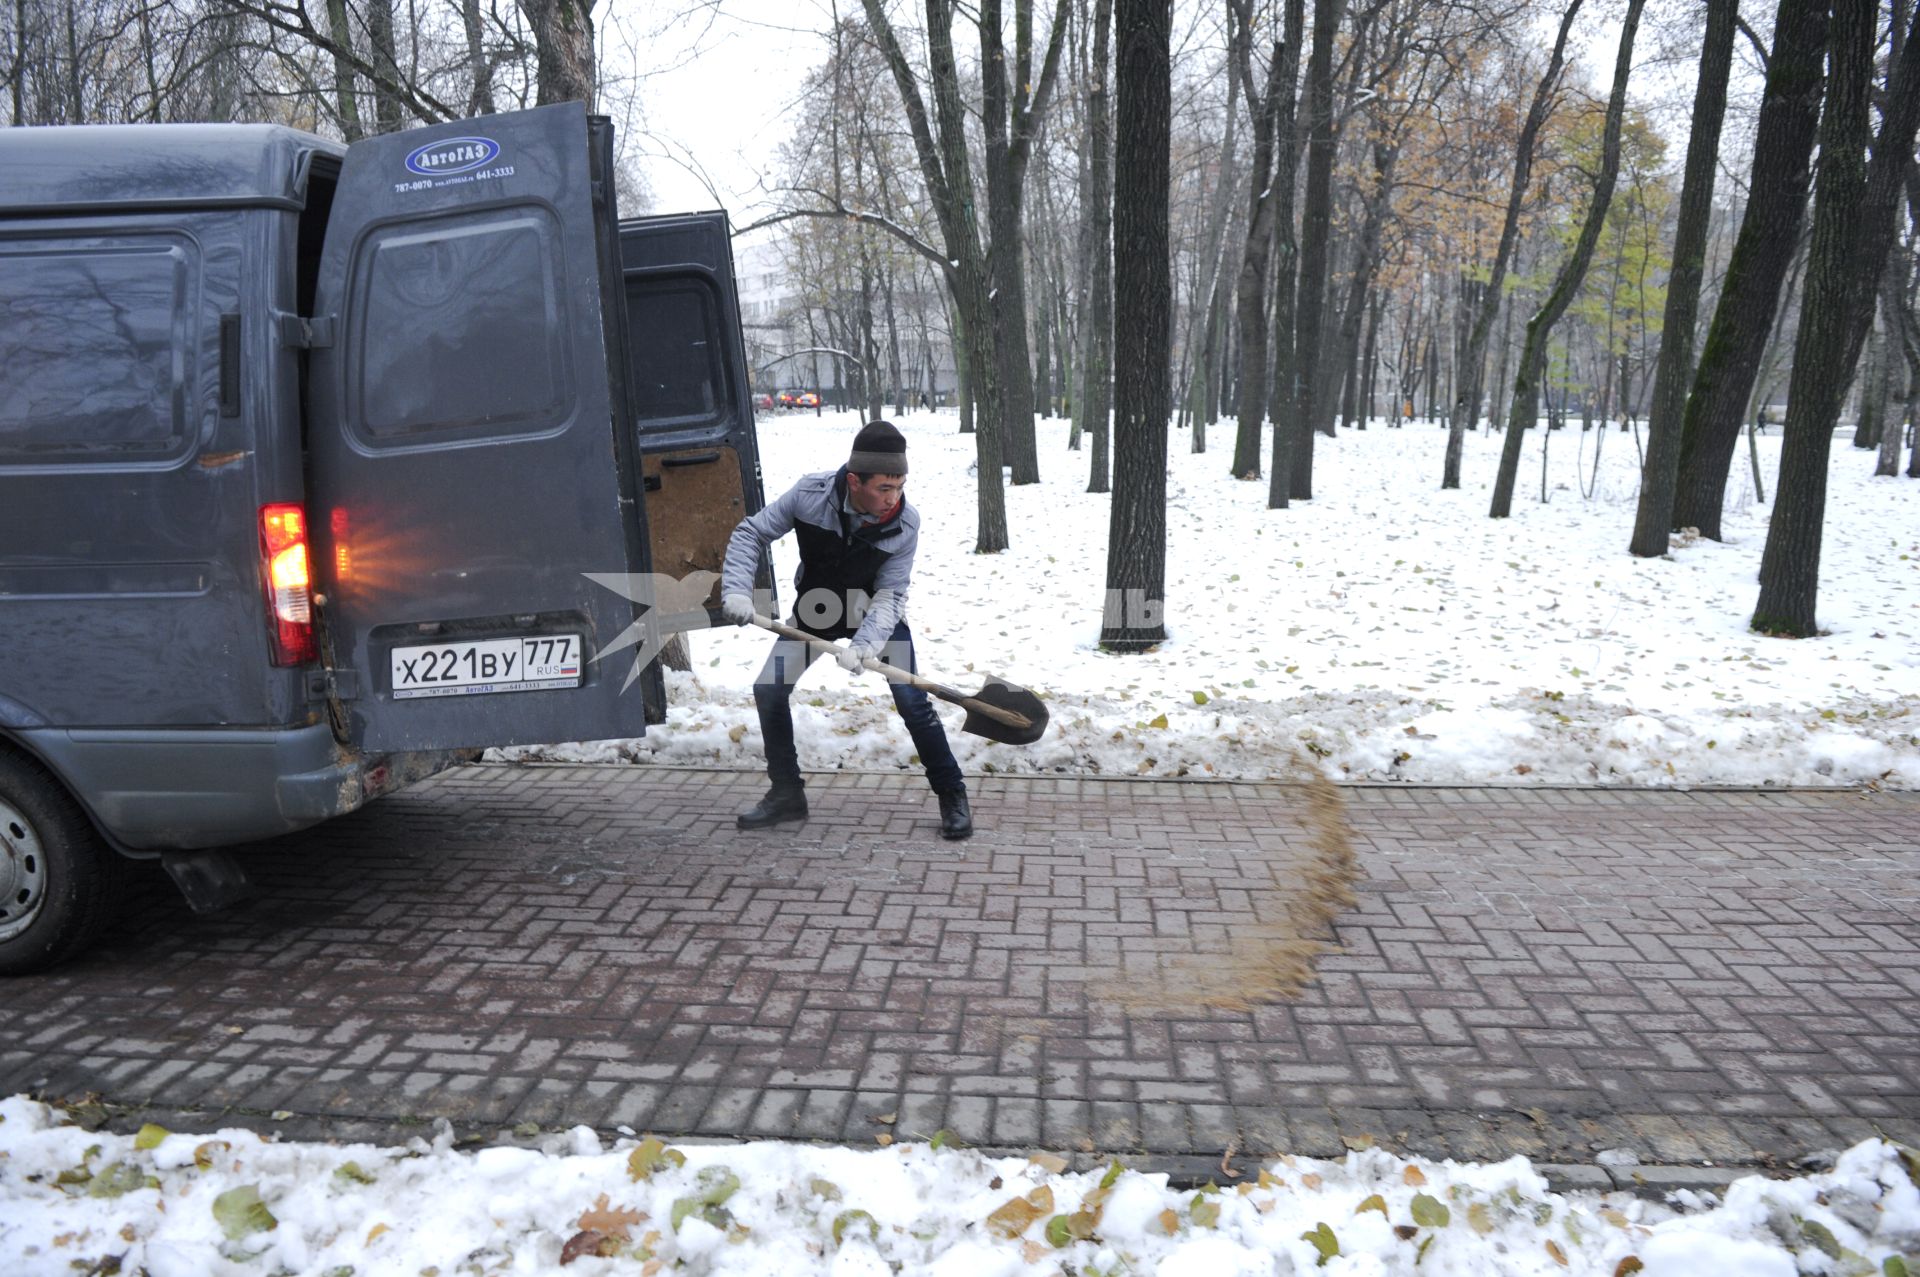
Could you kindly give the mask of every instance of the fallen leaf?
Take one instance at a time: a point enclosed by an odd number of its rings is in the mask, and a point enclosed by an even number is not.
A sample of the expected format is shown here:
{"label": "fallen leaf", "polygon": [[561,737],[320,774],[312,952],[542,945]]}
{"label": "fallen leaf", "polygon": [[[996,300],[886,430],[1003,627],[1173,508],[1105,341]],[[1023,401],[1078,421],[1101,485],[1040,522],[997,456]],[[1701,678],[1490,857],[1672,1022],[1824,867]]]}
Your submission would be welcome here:
{"label": "fallen leaf", "polygon": [[897,1120],[897,1111],[883,1114],[870,1115],[869,1120],[872,1122],[885,1125],[893,1125]]}
{"label": "fallen leaf", "polygon": [[369,1245],[382,1235],[390,1231],[389,1226],[384,1223],[376,1223],[369,1231],[365,1242]]}
{"label": "fallen leaf", "polygon": [[1029,1264],[1039,1263],[1048,1253],[1048,1247],[1040,1242],[1029,1239],[1023,1243],[1022,1251],[1024,1260]]}
{"label": "fallen leaf", "polygon": [[1178,1214],[1170,1209],[1162,1211],[1157,1219],[1163,1232],[1170,1236],[1177,1233],[1179,1225]]}
{"label": "fallen leaf", "polygon": [[597,1255],[601,1243],[606,1240],[606,1236],[594,1230],[583,1230],[575,1234],[564,1244],[559,1257],[559,1262],[563,1267],[584,1256]]}
{"label": "fallen leaf", "polygon": [[580,1215],[577,1227],[584,1232],[595,1232],[623,1240],[630,1240],[629,1227],[647,1220],[648,1216],[640,1210],[611,1206],[607,1193],[601,1193],[592,1207]]}
{"label": "fallen leaf", "polygon": [[1320,1189],[1323,1181],[1319,1174],[1307,1173],[1301,1176],[1302,1185],[1310,1190],[1316,1191]]}
{"label": "fallen leaf", "polygon": [[1619,1261],[1614,1272],[1614,1277],[1629,1277],[1642,1271],[1646,1265],[1636,1256],[1628,1255]]}
{"label": "fallen leaf", "polygon": [[1417,1165],[1408,1164],[1404,1169],[1402,1178],[1405,1184],[1411,1186],[1423,1186],[1427,1181],[1425,1175]]}
{"label": "fallen leaf", "polygon": [[875,1136],[877,1145],[884,1148],[889,1146],[894,1142],[894,1138],[890,1133],[882,1132]]}
{"label": "fallen leaf", "polygon": [[1554,1241],[1549,1239],[1544,1243],[1548,1252],[1560,1266],[1564,1267],[1568,1266],[1569,1262],[1564,1250]]}
{"label": "fallen leaf", "polygon": [[1388,1213],[1386,1204],[1383,1196],[1376,1193],[1363,1200],[1355,1209],[1354,1214],[1357,1215],[1370,1210],[1378,1211],[1385,1217]]}
{"label": "fallen leaf", "polygon": [[1052,1174],[1059,1174],[1065,1171],[1069,1164],[1067,1159],[1051,1153],[1042,1152],[1033,1154],[1028,1158],[1031,1163]]}

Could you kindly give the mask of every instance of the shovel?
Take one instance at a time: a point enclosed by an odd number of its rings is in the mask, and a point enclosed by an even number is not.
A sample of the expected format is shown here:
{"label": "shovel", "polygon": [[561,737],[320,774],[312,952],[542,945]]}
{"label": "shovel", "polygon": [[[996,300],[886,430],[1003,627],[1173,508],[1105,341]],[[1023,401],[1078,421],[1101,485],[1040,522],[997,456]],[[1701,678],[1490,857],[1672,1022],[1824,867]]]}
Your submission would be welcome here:
{"label": "shovel", "polygon": [[[979,692],[970,695],[870,658],[861,662],[867,670],[881,674],[890,681],[907,684],[969,711],[961,727],[963,731],[1000,743],[1025,746],[1041,738],[1049,721],[1048,710],[1032,691],[989,675]],[[817,654],[838,655],[840,646],[756,613],[753,624],[789,639],[807,644]]]}

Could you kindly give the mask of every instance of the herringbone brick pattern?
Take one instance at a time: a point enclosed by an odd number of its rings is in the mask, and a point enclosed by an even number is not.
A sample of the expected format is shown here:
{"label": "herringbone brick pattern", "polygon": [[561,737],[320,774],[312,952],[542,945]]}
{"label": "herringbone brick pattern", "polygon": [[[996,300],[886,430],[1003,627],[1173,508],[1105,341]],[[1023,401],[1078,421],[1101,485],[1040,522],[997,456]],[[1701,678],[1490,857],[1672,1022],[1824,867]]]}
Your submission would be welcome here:
{"label": "herringbone brick pattern", "polygon": [[916,777],[816,776],[807,824],[747,835],[731,824],[763,784],[749,774],[644,768],[479,766],[454,772],[252,856],[263,897],[223,917],[194,919],[163,881],[143,887],[121,935],[67,970],[9,982],[0,1016],[0,1090],[103,1096],[159,1109],[293,1114],[316,1130],[444,1116],[462,1125],[620,1125],[672,1134],[868,1141],[885,1128],[906,1139],[946,1128],[973,1144],[1139,1154],[1331,1153],[1364,1136],[1419,1154],[1579,1161],[1622,1145],[1650,1160],[1764,1161],[1842,1145],[1877,1131],[1920,1143],[1920,798],[1889,794],[1360,789],[1344,791],[1364,878],[1312,986],[1297,998],[1232,1011],[1153,995],[1161,972],[1245,958],[1286,898],[1304,836],[1300,791],[1279,785],[985,777],[974,789],[981,834],[967,844],[937,841],[932,800]]}

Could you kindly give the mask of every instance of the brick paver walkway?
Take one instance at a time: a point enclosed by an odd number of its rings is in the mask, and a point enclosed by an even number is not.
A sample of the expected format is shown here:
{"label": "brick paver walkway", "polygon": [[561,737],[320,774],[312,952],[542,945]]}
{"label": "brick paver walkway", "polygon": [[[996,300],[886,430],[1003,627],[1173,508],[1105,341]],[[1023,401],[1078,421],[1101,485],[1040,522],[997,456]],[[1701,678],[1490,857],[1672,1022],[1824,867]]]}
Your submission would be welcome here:
{"label": "brick paver walkway", "polygon": [[163,881],[142,888],[122,935],[64,971],[7,982],[0,1012],[0,1090],[104,1097],[157,1110],[226,1110],[300,1133],[354,1131],[445,1116],[464,1131],[530,1123],[869,1142],[889,1112],[902,1139],[946,1128],[973,1144],[1142,1155],[1331,1154],[1361,1137],[1424,1155],[1579,1162],[1618,1146],[1651,1161],[1768,1162],[1884,1133],[1920,1144],[1920,796],[1852,793],[1698,793],[1364,788],[1344,791],[1364,877],[1315,985],[1293,1000],[1236,1011],[1134,999],[1157,966],[1232,949],[1259,935],[1300,835],[1300,791],[1279,785],[986,778],[974,787],[981,834],[968,844],[938,842],[932,801],[916,777],[816,776],[807,825],[744,835],[731,822],[762,785],[745,773],[636,768],[480,766],[457,771],[274,847],[254,864],[263,898],[221,917],[194,919]]}

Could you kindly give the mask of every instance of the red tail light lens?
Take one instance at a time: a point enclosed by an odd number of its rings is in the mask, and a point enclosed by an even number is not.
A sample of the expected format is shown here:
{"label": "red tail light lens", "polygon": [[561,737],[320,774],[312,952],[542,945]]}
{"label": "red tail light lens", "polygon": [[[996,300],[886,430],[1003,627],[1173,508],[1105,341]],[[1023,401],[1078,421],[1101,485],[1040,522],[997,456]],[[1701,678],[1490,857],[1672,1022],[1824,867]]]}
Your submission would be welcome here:
{"label": "red tail light lens", "polygon": [[260,511],[262,574],[266,597],[273,665],[292,666],[314,661],[317,653],[311,614],[311,589],[305,511],[300,504],[285,503],[263,506]]}

